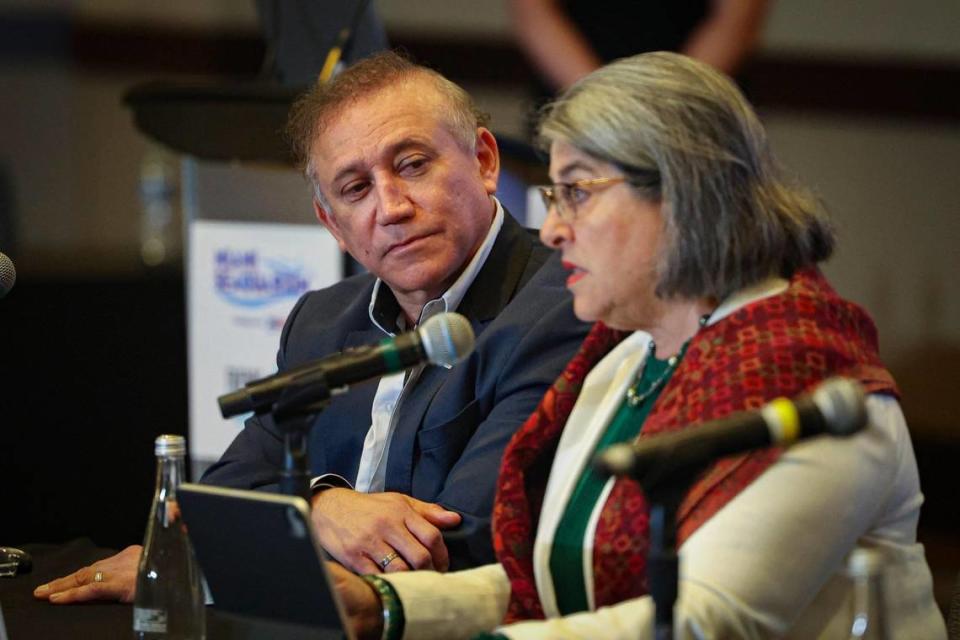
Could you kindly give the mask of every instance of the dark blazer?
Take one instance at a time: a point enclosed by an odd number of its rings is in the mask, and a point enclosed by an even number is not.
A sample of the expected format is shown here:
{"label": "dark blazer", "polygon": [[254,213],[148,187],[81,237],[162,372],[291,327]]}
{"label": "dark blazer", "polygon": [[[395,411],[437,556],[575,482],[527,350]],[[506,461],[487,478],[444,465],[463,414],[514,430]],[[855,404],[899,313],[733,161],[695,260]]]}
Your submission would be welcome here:
{"label": "dark blazer", "polygon": [[[463,515],[462,525],[444,534],[453,569],[494,562],[489,522],[501,455],[510,437],[531,413],[585,337],[588,326],[575,319],[560,260],[508,215],[487,259],[456,311],[469,318],[477,337],[474,353],[451,369],[425,367],[413,387],[405,390],[396,411],[397,421],[388,454],[385,490],[403,493],[425,501],[436,502]],[[377,343],[385,336],[369,319],[368,308],[375,279],[370,273],[348,278],[332,287],[304,295],[293,309],[282,332],[278,361],[280,371],[348,348]],[[336,396],[314,422],[308,439],[311,474],[335,473],[354,483],[364,442],[371,420],[371,406],[379,382],[375,380],[352,386],[349,393]],[[252,418],[219,460],[204,476],[205,483],[242,488],[275,488],[283,459],[282,439],[269,417]]]}

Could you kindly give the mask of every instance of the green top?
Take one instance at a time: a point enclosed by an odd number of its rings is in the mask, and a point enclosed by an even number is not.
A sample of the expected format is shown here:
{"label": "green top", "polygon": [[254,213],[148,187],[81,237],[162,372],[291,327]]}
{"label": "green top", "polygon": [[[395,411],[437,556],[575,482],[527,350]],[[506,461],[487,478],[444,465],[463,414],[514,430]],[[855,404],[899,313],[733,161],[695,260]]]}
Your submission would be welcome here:
{"label": "green top", "polygon": [[[562,616],[588,610],[587,590],[584,573],[584,545],[588,522],[608,479],[587,464],[572,494],[556,530],[550,557],[550,567],[559,611]],[[673,372],[669,361],[656,359],[652,351],[634,388],[646,390],[656,386],[635,408],[625,399],[597,444],[595,453],[615,444],[635,439],[655,402]],[[677,356],[676,363],[681,359],[686,349],[686,344]]]}

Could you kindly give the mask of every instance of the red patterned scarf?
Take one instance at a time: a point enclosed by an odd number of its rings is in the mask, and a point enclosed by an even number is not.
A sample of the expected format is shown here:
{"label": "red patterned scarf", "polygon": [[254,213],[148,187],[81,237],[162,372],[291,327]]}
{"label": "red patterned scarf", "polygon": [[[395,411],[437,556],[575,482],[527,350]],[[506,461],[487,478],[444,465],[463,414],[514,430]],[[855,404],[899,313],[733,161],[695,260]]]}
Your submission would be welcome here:
{"label": "red patterned scarf", "polygon": [[[719,418],[736,411],[756,409],[775,398],[796,396],[832,375],[843,375],[860,381],[869,392],[897,393],[895,383],[878,358],[876,326],[861,308],[840,298],[816,269],[796,273],[785,292],[749,304],[714,324],[704,328],[692,339],[685,356],[655,403],[639,437],[681,429]],[[588,372],[628,334],[598,323],[535,411],[513,437],[503,456],[493,517],[494,543],[498,558],[511,581],[511,598],[505,622],[545,617],[535,585],[531,552],[547,478],[559,438]],[[595,604],[597,608],[647,594],[646,561],[649,540],[647,505],[638,484],[631,480],[618,479],[602,510],[596,531],[593,556]],[[774,462],[781,452],[777,447],[720,460],[708,468],[686,495],[677,518],[679,545]]]}

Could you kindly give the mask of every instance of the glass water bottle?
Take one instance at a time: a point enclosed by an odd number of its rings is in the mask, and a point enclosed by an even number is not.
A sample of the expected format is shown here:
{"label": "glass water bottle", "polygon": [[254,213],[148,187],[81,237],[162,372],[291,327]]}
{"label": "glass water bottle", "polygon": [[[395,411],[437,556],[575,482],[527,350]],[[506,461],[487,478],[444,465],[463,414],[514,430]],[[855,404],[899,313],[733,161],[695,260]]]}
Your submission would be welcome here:
{"label": "glass water bottle", "polygon": [[156,489],[147,525],[138,572],[133,617],[134,637],[138,640],[203,640],[205,636],[205,620],[204,597],[199,569],[176,503],[176,490],[184,476],[185,439],[177,435],[160,435],[155,442],[155,452],[157,459]]}

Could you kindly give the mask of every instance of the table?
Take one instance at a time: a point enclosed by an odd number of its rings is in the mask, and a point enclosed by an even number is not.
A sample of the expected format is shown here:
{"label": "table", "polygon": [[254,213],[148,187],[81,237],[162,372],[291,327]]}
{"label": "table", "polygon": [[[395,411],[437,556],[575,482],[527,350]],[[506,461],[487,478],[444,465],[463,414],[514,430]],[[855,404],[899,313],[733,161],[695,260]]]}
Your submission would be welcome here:
{"label": "table", "polygon": [[37,586],[66,575],[83,566],[112,555],[115,551],[98,547],[88,539],[78,539],[62,545],[25,545],[21,547],[32,555],[34,567],[31,573],[10,578],[0,578],[0,605],[10,640],[51,639],[84,637],[91,638],[130,638],[132,631],[132,606],[116,603],[94,603],[79,605],[56,606],[34,598],[32,592]]}
{"label": "table", "polygon": [[[90,539],[79,539],[63,544],[55,545],[43,544],[21,545],[33,558],[33,572],[10,578],[0,578],[0,604],[9,640],[52,640],[81,638],[123,640],[132,637],[132,606],[127,604],[103,602],[67,605],[53,605],[33,597],[32,592],[38,586],[114,554],[116,550],[97,547]],[[233,615],[207,607],[207,640],[255,640],[263,638],[274,640],[339,640],[344,637],[341,633],[314,629],[305,626]],[[0,626],[0,639],[4,639]]]}

